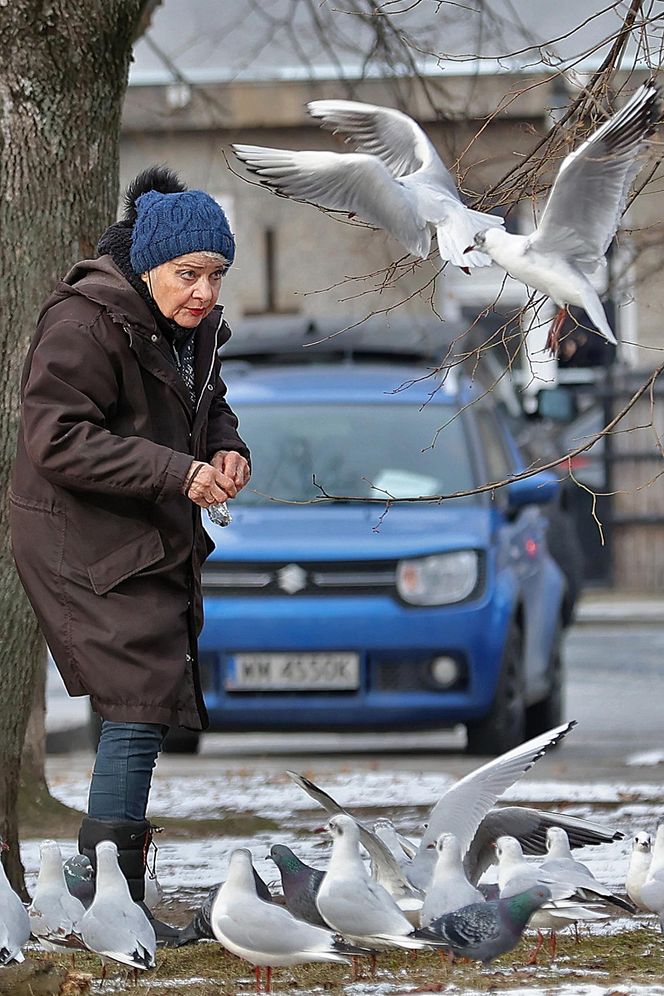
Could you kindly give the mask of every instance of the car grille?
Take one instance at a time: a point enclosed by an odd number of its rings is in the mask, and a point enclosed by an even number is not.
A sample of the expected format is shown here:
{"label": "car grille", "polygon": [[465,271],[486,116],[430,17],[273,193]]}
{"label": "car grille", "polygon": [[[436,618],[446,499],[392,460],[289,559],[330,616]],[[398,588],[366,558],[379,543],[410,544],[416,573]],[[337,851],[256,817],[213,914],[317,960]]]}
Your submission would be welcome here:
{"label": "car grille", "polygon": [[249,596],[253,594],[263,597],[271,595],[281,596],[285,594],[294,596],[395,593],[396,561],[356,562],[255,563],[247,564],[210,563],[204,568],[202,576],[203,595],[216,594]]}

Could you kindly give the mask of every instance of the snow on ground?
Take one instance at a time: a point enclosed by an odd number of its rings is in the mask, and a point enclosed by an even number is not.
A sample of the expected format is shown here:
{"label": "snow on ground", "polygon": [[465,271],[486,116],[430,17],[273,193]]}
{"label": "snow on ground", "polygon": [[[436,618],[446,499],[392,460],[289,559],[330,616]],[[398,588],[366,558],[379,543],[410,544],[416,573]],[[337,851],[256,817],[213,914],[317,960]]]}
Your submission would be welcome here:
{"label": "snow on ground", "polygon": [[[195,777],[156,774],[151,792],[150,813],[197,819],[219,818],[229,813],[248,812],[264,817],[278,819],[286,815],[318,809],[316,804],[283,772],[244,772],[228,771],[215,776]],[[345,808],[362,807],[366,809],[431,808],[456,779],[439,773],[403,771],[326,772],[324,780],[316,776],[317,783],[328,792]],[[503,794],[502,801],[522,804],[555,802],[614,805],[622,800],[643,803],[661,799],[662,787],[655,783],[616,783],[537,781],[531,779],[515,784]],[[74,808],[85,809],[89,784],[89,772],[78,772],[68,776],[62,774],[50,785],[54,795]]]}
{"label": "snow on ground", "polygon": [[[329,839],[311,831],[325,822],[325,812],[282,771],[230,770],[200,779],[187,774],[161,773],[156,769],[149,815],[211,819],[238,813],[259,815],[277,821],[281,830],[249,836],[193,839],[169,839],[168,833],[156,835],[158,876],[167,896],[183,892],[193,899],[202,897],[209,887],[225,878],[228,855],[233,848],[243,846],[251,848],[257,869],[266,881],[278,881],[277,869],[267,857],[272,842],[286,843],[308,863],[324,868],[329,854]],[[661,817],[661,786],[655,783],[576,783],[536,780],[532,776],[507,790],[500,802],[538,805],[599,822],[608,827],[620,829],[627,835],[625,840],[583,850],[583,860],[600,881],[623,893],[633,834],[643,829],[653,834]],[[370,822],[378,809],[389,814],[399,829],[416,838],[420,835],[429,810],[456,779],[439,773],[385,770],[361,770],[318,773],[311,776],[341,804]],[[50,785],[55,796],[75,807],[85,809],[90,771],[74,767],[69,773],[60,771]],[[36,873],[38,862],[38,841],[24,841],[23,859],[30,880]],[[74,840],[62,847],[66,855],[75,851]]]}

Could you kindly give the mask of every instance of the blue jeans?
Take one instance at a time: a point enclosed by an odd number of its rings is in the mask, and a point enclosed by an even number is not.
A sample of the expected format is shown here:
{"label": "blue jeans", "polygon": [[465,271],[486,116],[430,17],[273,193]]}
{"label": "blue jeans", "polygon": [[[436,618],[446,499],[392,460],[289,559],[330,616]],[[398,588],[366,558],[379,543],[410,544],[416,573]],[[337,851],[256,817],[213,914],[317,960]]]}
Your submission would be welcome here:
{"label": "blue jeans", "polygon": [[112,722],[104,719],[89,790],[88,816],[101,820],[144,820],[146,811],[154,766],[168,727],[158,724]]}

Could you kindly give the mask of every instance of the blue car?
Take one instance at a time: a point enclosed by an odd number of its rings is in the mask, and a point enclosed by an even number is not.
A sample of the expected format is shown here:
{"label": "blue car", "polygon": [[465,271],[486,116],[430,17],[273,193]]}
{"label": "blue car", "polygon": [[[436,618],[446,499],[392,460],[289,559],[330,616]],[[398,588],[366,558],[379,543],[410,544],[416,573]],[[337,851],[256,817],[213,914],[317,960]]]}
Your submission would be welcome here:
{"label": "blue car", "polygon": [[[233,522],[228,528],[206,525],[216,544],[203,575],[205,623],[200,642],[203,689],[213,731],[359,731],[435,729],[465,723],[469,753],[497,754],[561,721],[563,680],[559,638],[565,621],[565,580],[546,546],[546,506],[556,498],[557,480],[546,471],[479,494],[463,495],[486,482],[504,481],[523,469],[522,459],[489,396],[468,382],[433,382],[428,368],[407,362],[264,366],[240,363],[230,374],[233,405],[252,453],[254,470],[250,484],[231,504]],[[443,501],[391,502],[395,499],[461,494]]]}

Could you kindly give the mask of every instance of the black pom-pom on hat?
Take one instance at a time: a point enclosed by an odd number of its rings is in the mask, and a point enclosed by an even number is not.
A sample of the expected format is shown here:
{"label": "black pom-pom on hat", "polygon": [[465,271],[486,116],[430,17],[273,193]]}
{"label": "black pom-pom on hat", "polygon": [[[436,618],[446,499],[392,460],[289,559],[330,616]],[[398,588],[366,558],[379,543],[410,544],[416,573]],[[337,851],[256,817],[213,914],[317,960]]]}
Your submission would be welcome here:
{"label": "black pom-pom on hat", "polygon": [[124,196],[125,211],[124,220],[134,225],[137,217],[137,208],[136,203],[139,197],[151,190],[164,194],[184,192],[188,189],[175,172],[164,165],[154,165],[139,173],[127,186]]}

